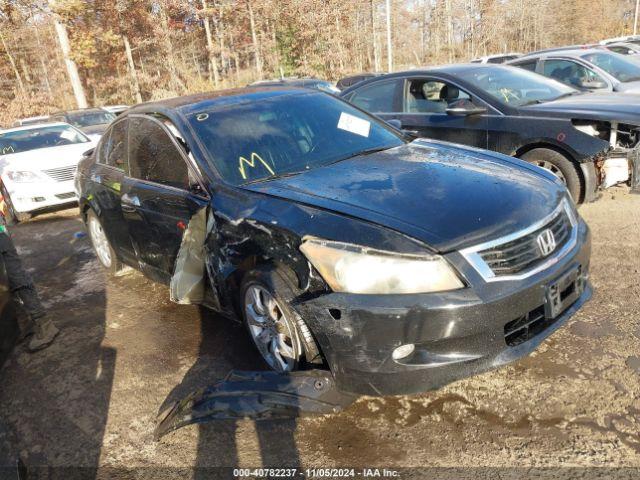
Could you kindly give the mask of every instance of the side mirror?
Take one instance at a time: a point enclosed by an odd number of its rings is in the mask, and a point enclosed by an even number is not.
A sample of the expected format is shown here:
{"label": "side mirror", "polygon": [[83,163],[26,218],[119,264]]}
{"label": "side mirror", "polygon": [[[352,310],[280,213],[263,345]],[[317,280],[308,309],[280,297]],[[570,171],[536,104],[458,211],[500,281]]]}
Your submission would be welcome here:
{"label": "side mirror", "polygon": [[601,80],[593,80],[587,81],[579,80],[577,83],[580,88],[589,89],[591,90],[596,89],[602,89],[607,87],[607,83]]}
{"label": "side mirror", "polygon": [[483,114],[487,112],[487,109],[484,107],[478,106],[474,104],[468,100],[461,100],[446,109],[446,113],[449,115],[460,116],[466,116]]}
{"label": "side mirror", "polygon": [[82,156],[83,158],[87,158],[94,154],[95,148],[92,148],[88,150],[84,152],[83,152]]}
{"label": "side mirror", "polygon": [[390,119],[392,120],[388,120],[386,123],[398,130],[402,130],[402,123],[400,120],[396,119]]}

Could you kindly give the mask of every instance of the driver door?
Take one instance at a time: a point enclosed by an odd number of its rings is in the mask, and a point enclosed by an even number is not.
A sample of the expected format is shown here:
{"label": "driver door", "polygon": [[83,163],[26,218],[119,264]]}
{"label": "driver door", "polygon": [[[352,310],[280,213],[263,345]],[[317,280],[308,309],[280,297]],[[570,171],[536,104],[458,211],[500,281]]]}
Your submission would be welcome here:
{"label": "driver door", "polygon": [[407,78],[405,83],[402,113],[396,117],[402,124],[403,129],[419,137],[430,138],[482,148],[487,148],[487,113],[468,115],[456,115],[447,113],[448,108],[470,103],[479,106],[484,106],[469,94],[455,85],[440,79],[430,78]]}
{"label": "driver door", "polygon": [[189,160],[180,146],[168,129],[157,119],[145,116],[131,116],[129,130],[129,166],[130,174],[125,180],[122,187],[121,206],[128,230],[141,270],[152,279],[164,283],[169,283],[174,270],[175,261],[181,245],[183,235],[193,215],[208,205],[209,201],[202,187],[195,189],[193,185],[199,185],[189,165]]}

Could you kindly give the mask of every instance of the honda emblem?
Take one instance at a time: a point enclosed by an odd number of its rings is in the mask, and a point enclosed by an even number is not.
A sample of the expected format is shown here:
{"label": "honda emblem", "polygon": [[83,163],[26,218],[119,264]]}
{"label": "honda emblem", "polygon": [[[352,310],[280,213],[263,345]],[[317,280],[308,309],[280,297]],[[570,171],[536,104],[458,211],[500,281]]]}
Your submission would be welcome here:
{"label": "honda emblem", "polygon": [[536,240],[537,244],[542,256],[547,256],[555,250],[556,246],[556,241],[553,233],[551,229],[546,229],[538,235]]}

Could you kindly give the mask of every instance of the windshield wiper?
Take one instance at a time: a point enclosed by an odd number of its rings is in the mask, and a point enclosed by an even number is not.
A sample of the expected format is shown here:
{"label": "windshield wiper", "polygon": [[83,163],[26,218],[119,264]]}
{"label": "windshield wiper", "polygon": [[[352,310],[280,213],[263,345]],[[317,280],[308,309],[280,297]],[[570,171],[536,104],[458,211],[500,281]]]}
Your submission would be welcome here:
{"label": "windshield wiper", "polygon": [[356,157],[369,155],[375,153],[393,148],[392,146],[382,146],[378,147],[374,147],[365,149],[352,154],[348,156],[335,161],[330,164],[332,164],[351,159]]}
{"label": "windshield wiper", "polygon": [[583,92],[577,91],[573,91],[571,92],[567,92],[560,95],[556,97],[548,99],[535,99],[528,102],[523,103],[521,106],[526,106],[536,104],[540,104],[548,102],[552,102],[560,99],[575,95],[585,93]]}
{"label": "windshield wiper", "polygon": [[307,169],[299,171],[291,172],[287,172],[270,176],[249,181],[242,184],[243,185],[248,185],[265,182],[282,178],[294,176],[298,175],[307,171]]}

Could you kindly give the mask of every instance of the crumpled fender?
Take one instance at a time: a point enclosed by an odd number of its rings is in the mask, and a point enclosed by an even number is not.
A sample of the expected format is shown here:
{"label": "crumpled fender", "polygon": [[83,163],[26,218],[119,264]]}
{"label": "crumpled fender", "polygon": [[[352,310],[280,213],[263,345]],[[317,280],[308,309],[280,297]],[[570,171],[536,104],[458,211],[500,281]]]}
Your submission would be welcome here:
{"label": "crumpled fender", "polygon": [[325,414],[339,412],[353,402],[357,396],[339,391],[330,372],[323,370],[310,370],[283,374],[272,371],[251,372],[231,371],[227,377],[211,386],[195,391],[159,414],[156,429],[154,434],[156,440],[170,432],[187,425],[217,420],[248,418],[253,420],[294,418],[307,414]]}

